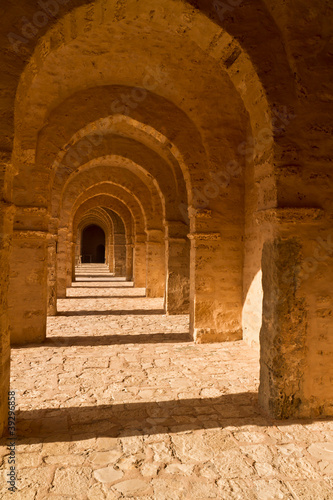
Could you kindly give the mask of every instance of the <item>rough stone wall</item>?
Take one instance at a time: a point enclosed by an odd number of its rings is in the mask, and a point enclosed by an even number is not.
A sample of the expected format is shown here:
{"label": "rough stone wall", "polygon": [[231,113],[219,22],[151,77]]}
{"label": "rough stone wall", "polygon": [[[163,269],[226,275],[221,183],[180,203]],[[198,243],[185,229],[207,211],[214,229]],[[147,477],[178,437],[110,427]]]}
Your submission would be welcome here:
{"label": "rough stone wall", "polygon": [[7,176],[10,170],[9,155],[1,155],[0,170],[0,260],[1,264],[0,269],[0,434],[1,436],[7,426],[8,406],[8,394],[10,379],[10,334],[9,329],[8,306],[9,272],[10,256],[10,250],[13,227],[13,222],[15,211],[15,207],[8,201],[10,189]]}
{"label": "rough stone wall", "polygon": [[283,239],[277,238],[270,242],[265,242],[262,259],[264,296],[263,311],[263,323],[260,340],[262,366],[261,373],[261,387],[260,400],[263,407],[278,418],[287,418],[298,413],[303,399],[303,382],[305,362],[307,318],[305,301],[297,297],[297,270],[300,263],[300,245],[296,238]]}
{"label": "rough stone wall", "polygon": [[299,280],[300,294],[306,298],[307,328],[305,342],[305,359],[303,391],[304,412],[313,416],[322,415],[333,415],[333,365],[331,361],[333,350],[332,327],[332,292],[331,285],[333,278],[333,240],[332,225],[323,219],[316,224],[310,224],[302,230],[302,261]]}

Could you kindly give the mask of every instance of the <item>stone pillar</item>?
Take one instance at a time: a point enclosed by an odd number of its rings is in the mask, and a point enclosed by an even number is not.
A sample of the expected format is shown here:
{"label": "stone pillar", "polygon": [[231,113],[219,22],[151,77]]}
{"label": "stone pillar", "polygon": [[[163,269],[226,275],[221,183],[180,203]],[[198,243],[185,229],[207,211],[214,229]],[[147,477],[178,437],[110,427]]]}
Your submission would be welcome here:
{"label": "stone pillar", "polygon": [[165,246],[164,235],[161,230],[149,230],[147,233],[147,240],[146,244],[147,248],[146,255],[147,260],[146,275],[146,293],[147,297],[164,297],[165,289]]}
{"label": "stone pillar", "polygon": [[128,281],[132,281],[133,279],[133,251],[134,245],[131,243],[127,243],[126,246],[126,280]]}
{"label": "stone pillar", "polygon": [[10,379],[10,339],[8,311],[8,300],[9,270],[10,254],[13,226],[13,222],[15,211],[15,206],[2,200],[0,202],[0,294],[0,435],[1,437],[7,427],[8,413],[8,395]]}
{"label": "stone pillar", "polygon": [[125,234],[114,233],[114,249],[115,271],[115,276],[126,276],[126,238]]}
{"label": "stone pillar", "polygon": [[109,253],[110,237],[109,233],[105,233],[105,249],[104,264],[109,267]]}
{"label": "stone pillar", "polygon": [[57,294],[58,298],[66,298],[67,280],[67,269],[68,267],[67,262],[69,257],[68,254],[68,229],[64,227],[65,228],[59,228],[58,233],[58,242],[57,265]]}
{"label": "stone pillar", "polygon": [[135,237],[134,254],[133,258],[134,282],[134,286],[142,288],[146,286],[146,234],[137,234]]}
{"label": "stone pillar", "polygon": [[232,234],[233,228],[228,227],[229,234],[222,238],[221,232],[214,231],[214,227],[223,227],[216,214],[212,215],[210,210],[196,210],[191,217],[191,232],[188,236],[191,242],[190,265],[190,331],[196,343],[205,343],[240,340],[242,336],[241,322],[242,304],[242,242],[238,233]]}
{"label": "stone pillar", "polygon": [[8,296],[10,265],[10,257],[13,227],[13,223],[16,207],[11,203],[12,185],[12,179],[15,174],[13,166],[11,162],[11,153],[6,152],[0,152],[0,438],[7,428],[8,416],[8,393],[10,385],[10,339],[8,309]]}
{"label": "stone pillar", "polygon": [[262,256],[263,309],[262,327],[260,334],[260,373],[259,404],[272,416],[279,419],[294,418],[311,418],[326,415],[333,415],[333,352],[330,334],[333,330],[331,288],[333,277],[333,237],[332,232],[320,209],[298,208],[281,208],[261,211],[257,216],[265,237]]}
{"label": "stone pillar", "polygon": [[114,273],[115,272],[115,268],[114,249],[114,239],[113,234],[110,234],[109,244],[108,251],[108,265],[110,273]]}
{"label": "stone pillar", "polygon": [[57,316],[57,257],[56,253],[57,245],[57,236],[49,234],[48,241],[48,289],[47,312],[47,316]]}
{"label": "stone pillar", "polygon": [[49,223],[48,246],[48,289],[47,312],[47,316],[53,316],[57,315],[57,256],[58,234],[58,218],[51,218]]}
{"label": "stone pillar", "polygon": [[180,314],[188,314],[190,301],[189,295],[190,291],[190,243],[187,237],[188,231],[188,226],[181,222],[175,221],[171,221],[166,223],[166,281],[165,304],[165,309],[167,314],[175,315]]}
{"label": "stone pillar", "polygon": [[75,267],[80,265],[81,248],[80,241],[80,235],[78,230],[77,229],[76,234],[75,255]]}
{"label": "stone pillar", "polygon": [[71,258],[71,262],[70,271],[68,274],[68,283],[67,287],[71,287],[73,281],[74,283],[75,281],[75,274],[76,256],[75,257],[76,250],[76,246],[75,242],[72,241],[70,246]]}
{"label": "stone pillar", "polygon": [[11,257],[10,281],[8,307],[9,311],[11,344],[41,343],[46,337],[47,295],[47,265],[48,249],[47,240],[48,232],[35,230],[14,230]]}

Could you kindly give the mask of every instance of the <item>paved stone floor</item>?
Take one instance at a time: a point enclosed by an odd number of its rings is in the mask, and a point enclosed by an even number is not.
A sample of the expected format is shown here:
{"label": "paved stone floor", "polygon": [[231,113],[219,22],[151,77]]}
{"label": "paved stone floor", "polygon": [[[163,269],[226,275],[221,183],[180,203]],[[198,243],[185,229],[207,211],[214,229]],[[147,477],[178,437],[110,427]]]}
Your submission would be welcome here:
{"label": "paved stone floor", "polygon": [[[143,289],[134,289],[131,283],[107,276],[101,268],[84,266],[76,283],[68,292],[68,298],[59,301],[59,315],[48,320],[48,338],[45,344],[13,349],[11,390],[15,390],[18,408],[16,456],[17,492],[11,495],[4,481],[0,487],[0,498],[31,499],[117,499],[121,498],[150,499],[237,499],[241,500],[262,499],[333,499],[333,421],[276,422],[262,416],[257,406],[258,372],[258,354],[241,342],[195,346],[188,338],[188,318],[184,316],[169,317],[163,314],[161,299],[145,299]],[[2,440],[1,454],[3,477],[9,472],[7,443]]]}

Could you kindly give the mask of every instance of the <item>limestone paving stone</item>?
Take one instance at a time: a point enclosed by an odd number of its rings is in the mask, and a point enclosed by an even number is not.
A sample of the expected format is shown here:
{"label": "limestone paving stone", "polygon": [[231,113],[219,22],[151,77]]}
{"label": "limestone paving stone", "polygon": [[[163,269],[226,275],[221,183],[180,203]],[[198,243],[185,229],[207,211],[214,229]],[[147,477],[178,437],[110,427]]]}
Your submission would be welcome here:
{"label": "limestone paving stone", "polygon": [[149,484],[146,482],[140,479],[131,479],[133,480],[129,480],[118,483],[114,486],[114,490],[115,489],[121,493],[125,498],[129,498],[134,497],[140,495],[140,493],[144,492],[149,488]]}
{"label": "limestone paving stone", "polygon": [[332,500],[332,487],[328,483],[324,481],[316,482],[309,482],[304,480],[302,481],[288,481],[286,484],[289,490],[293,496],[293,498],[300,498],[306,500]]}
{"label": "limestone paving stone", "polygon": [[309,446],[308,451],[313,457],[323,460],[333,462],[333,443],[314,443]]}
{"label": "limestone paving stone", "polygon": [[72,467],[68,467],[64,468],[62,467],[56,469],[50,492],[59,495],[66,496],[68,495],[77,496],[77,498],[84,498],[86,494],[86,491],[91,482],[91,470],[88,468]]}
{"label": "limestone paving stone", "polygon": [[124,474],[123,473],[122,471],[114,469],[113,467],[105,467],[107,468],[99,469],[94,471],[94,477],[99,481],[103,483],[112,483],[122,478]]}
{"label": "limestone paving stone", "polygon": [[[102,283],[90,282],[86,288],[82,282],[68,290],[69,298],[58,300],[59,316],[48,318],[48,335],[45,343],[12,350],[12,389],[18,392],[18,430],[17,451],[18,491],[15,497],[24,499],[53,498],[106,499],[137,498],[150,500],[183,499],[269,500],[282,499],[333,499],[333,424],[328,420],[289,422],[275,421],[262,415],[257,405],[258,375],[258,353],[241,341],[213,344],[195,345],[188,336],[188,317],[161,315],[163,299],[146,298],[134,288],[103,288]],[[142,315],[84,315],[85,312],[110,309],[110,303],[119,310],[142,310]],[[3,478],[8,471],[7,450],[3,439],[0,450]],[[4,482],[0,488],[0,498],[11,498]],[[165,334],[172,334],[174,341],[162,341]],[[110,297],[110,301],[95,299],[98,294]],[[62,316],[80,310],[82,315]],[[112,301],[112,294],[122,298]]]}
{"label": "limestone paving stone", "polygon": [[88,459],[93,465],[97,465],[101,466],[106,465],[115,464],[123,454],[121,450],[109,450],[111,451],[99,452],[94,452],[90,455]]}

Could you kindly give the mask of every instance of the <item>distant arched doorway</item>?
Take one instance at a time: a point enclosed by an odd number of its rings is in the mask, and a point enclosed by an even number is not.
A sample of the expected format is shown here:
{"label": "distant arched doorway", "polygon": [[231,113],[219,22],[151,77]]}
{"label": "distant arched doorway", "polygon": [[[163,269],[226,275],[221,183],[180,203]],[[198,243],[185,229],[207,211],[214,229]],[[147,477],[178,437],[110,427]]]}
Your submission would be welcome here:
{"label": "distant arched doorway", "polygon": [[105,261],[105,245],[101,244],[99,245],[98,245],[96,253],[97,260],[95,261],[98,263],[104,263]]}
{"label": "distant arched doorway", "polygon": [[81,249],[82,263],[105,263],[105,233],[99,226],[95,225],[89,225],[84,229],[82,233],[81,244]]}

